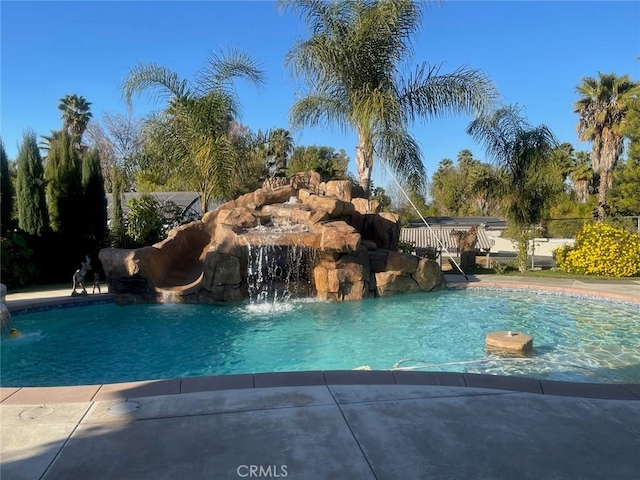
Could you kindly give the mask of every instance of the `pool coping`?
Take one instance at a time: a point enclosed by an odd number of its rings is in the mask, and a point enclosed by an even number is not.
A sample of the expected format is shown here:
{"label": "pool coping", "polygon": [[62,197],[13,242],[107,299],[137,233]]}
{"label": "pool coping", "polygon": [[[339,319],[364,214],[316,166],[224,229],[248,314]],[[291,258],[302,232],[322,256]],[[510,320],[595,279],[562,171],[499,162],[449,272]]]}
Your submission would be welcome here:
{"label": "pool coping", "polygon": [[[468,275],[465,279],[464,275],[450,274],[447,276],[447,288],[458,289],[477,288],[519,290],[525,290],[539,292],[546,292],[577,296],[584,296],[626,302],[640,305],[640,280],[632,279],[609,280],[605,281],[600,280],[579,280],[567,278],[538,278],[518,276],[474,275]],[[634,292],[611,291],[615,288],[629,290]]]}
{"label": "pool coping", "polygon": [[605,292],[594,289],[537,284],[533,283],[527,284],[512,282],[491,282],[483,281],[482,283],[456,282],[447,282],[447,288],[453,289],[492,289],[519,290],[555,293],[574,296],[580,296],[593,297],[604,300],[614,300],[627,303],[640,304],[640,297],[633,294],[624,294],[612,292]]}
{"label": "pool coping", "polygon": [[[520,377],[450,372],[413,372],[398,370],[340,370],[336,371],[277,372],[181,378],[94,385],[50,387],[0,387],[0,405],[25,404],[90,402],[152,396],[235,389],[296,386],[325,385],[411,385],[485,388],[552,395],[603,399],[640,400],[640,384],[607,384],[540,380],[527,377]],[[476,288],[490,288],[538,291],[585,296],[628,302],[640,305],[640,281],[628,281],[594,282],[592,286],[577,285],[575,280],[569,279],[514,277],[498,278],[486,275],[447,275],[447,288],[457,289]],[[108,293],[75,297],[59,295],[60,291],[53,291],[49,297],[46,292],[35,293],[32,297],[13,301],[9,294],[6,303],[12,313],[38,308],[73,306],[113,300],[114,295]],[[600,287],[614,287],[623,286],[639,293],[626,293],[604,290]]]}
{"label": "pool coping", "polygon": [[[5,303],[9,311],[13,315],[18,315],[49,308],[57,308],[74,307],[97,303],[106,303],[114,301],[115,295],[111,293],[103,293],[73,296],[69,295],[61,295],[59,291],[33,293],[33,297],[29,294],[8,294]],[[11,297],[18,297],[18,299],[12,299]]]}
{"label": "pool coping", "polygon": [[640,401],[640,384],[608,384],[539,380],[533,378],[469,373],[445,372],[422,372],[394,370],[331,370],[326,371],[277,372],[180,378],[108,384],[50,387],[0,387],[0,405],[30,405],[111,401],[123,401],[135,398],[174,395],[225,390],[289,387],[348,385],[422,386],[472,388],[482,388],[523,393],[584,398]]}

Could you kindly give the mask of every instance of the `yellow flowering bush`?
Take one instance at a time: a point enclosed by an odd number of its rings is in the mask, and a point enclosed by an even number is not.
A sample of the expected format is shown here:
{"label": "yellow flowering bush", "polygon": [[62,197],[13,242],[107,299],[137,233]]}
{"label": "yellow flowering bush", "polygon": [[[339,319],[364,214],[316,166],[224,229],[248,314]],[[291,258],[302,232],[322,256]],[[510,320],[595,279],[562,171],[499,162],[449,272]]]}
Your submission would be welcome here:
{"label": "yellow flowering bush", "polygon": [[599,222],[585,225],[577,234],[575,245],[568,245],[561,247],[554,252],[558,268],[568,273],[575,273],[589,275],[602,275],[616,277],[627,277],[640,274],[640,236],[619,228]]}

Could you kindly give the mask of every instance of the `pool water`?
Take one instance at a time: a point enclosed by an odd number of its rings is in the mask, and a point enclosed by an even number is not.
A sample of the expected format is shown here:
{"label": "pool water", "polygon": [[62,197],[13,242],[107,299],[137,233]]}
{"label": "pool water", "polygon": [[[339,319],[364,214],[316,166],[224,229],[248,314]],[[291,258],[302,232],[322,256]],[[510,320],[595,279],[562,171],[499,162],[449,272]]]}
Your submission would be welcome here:
{"label": "pool water", "polygon": [[[544,293],[488,290],[449,290],[436,293],[407,295],[343,303],[333,303],[311,300],[274,304],[246,304],[223,306],[179,304],[152,304],[121,307],[114,304],[59,309],[14,316],[13,322],[23,335],[19,339],[4,338],[1,343],[1,386],[47,386],[93,384],[182,377],[265,372],[369,368],[465,372],[516,375],[559,380],[616,383],[640,383],[640,306]],[[493,330],[512,330],[531,334],[534,339],[534,353],[528,357],[499,356],[484,349],[484,337]]]}

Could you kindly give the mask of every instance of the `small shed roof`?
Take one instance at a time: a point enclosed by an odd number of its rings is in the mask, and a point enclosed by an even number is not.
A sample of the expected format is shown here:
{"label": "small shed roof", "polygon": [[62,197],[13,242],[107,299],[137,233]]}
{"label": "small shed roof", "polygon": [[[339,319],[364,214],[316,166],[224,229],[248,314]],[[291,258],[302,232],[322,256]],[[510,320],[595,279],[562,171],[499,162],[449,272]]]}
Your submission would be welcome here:
{"label": "small shed roof", "polygon": [[[463,231],[468,231],[470,228],[441,228],[415,227],[401,228],[400,235],[400,241],[412,242],[416,248],[422,249],[427,248],[440,249],[442,244],[450,251],[457,251],[457,245],[456,239],[451,234],[452,230]],[[492,245],[492,241],[487,237],[486,232],[482,229],[478,229],[476,248],[480,250],[489,251]]]}
{"label": "small shed roof", "polygon": [[[476,225],[487,230],[503,230],[507,228],[507,224],[506,220],[496,217],[482,217],[478,216],[474,217],[456,217],[442,216],[440,217],[428,217],[425,219],[432,228],[449,228],[464,229]],[[414,220],[409,223],[409,227],[423,227],[424,223],[420,220]]]}

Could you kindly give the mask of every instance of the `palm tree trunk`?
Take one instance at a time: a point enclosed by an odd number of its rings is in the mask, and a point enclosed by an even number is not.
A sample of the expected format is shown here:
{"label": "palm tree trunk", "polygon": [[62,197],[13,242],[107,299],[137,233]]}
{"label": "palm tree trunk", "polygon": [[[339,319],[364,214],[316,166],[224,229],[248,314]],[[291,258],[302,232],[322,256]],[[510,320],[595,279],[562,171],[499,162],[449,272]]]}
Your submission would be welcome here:
{"label": "palm tree trunk", "polygon": [[361,134],[359,134],[359,144],[356,148],[356,155],[355,159],[358,172],[359,184],[362,188],[367,196],[370,194],[370,187],[373,163],[373,149],[370,141],[369,141]]}
{"label": "palm tree trunk", "polygon": [[606,215],[606,203],[607,193],[609,188],[611,184],[610,177],[611,176],[610,171],[602,170],[600,174],[599,190],[598,205],[598,217],[601,221]]}
{"label": "palm tree trunk", "polygon": [[529,242],[532,237],[528,226],[526,227],[521,227],[517,240],[517,249],[518,247],[517,258],[518,268],[520,272],[524,272],[529,270],[528,254],[529,246]]}
{"label": "palm tree trunk", "polygon": [[198,195],[200,204],[201,214],[201,218],[208,210],[208,206],[210,202],[211,197],[209,192],[206,188],[206,185],[200,184],[198,191]]}
{"label": "palm tree trunk", "polygon": [[588,196],[588,181],[581,179],[579,180],[575,180],[574,183],[577,198],[579,203],[586,203]]}

